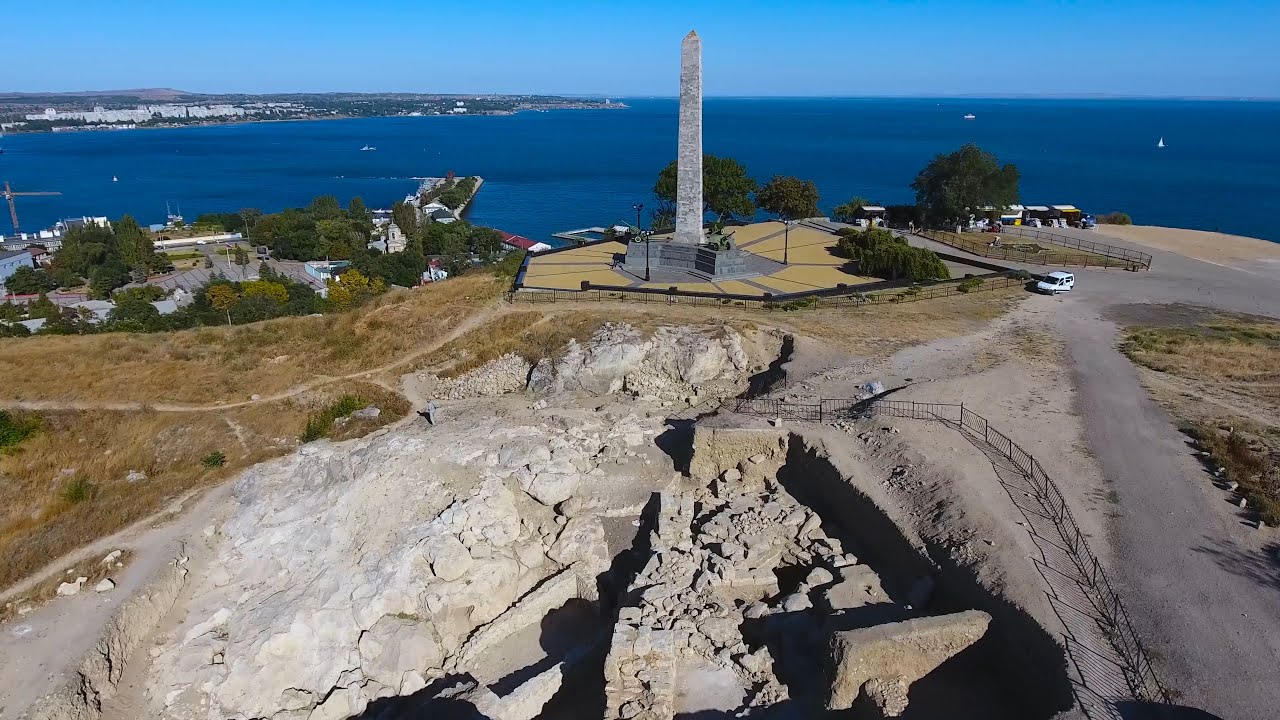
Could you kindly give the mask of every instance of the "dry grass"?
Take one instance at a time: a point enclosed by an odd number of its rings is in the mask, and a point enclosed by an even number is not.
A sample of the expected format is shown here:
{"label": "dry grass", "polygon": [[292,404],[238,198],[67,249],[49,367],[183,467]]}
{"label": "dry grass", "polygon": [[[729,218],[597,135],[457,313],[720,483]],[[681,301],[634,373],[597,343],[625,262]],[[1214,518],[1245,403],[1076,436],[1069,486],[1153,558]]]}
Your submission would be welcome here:
{"label": "dry grass", "polygon": [[1223,479],[1239,482],[1239,491],[1270,525],[1280,524],[1280,322],[1259,318],[1209,314],[1190,325],[1130,328],[1120,348],[1136,363],[1156,373],[1154,377],[1166,386],[1153,386],[1153,393],[1183,421],[1184,429],[1223,471]]}
{"label": "dry grass", "polygon": [[354,312],[318,317],[283,318],[232,328],[208,328],[172,333],[144,334],[117,333],[83,336],[47,336],[4,340],[3,347],[6,371],[24,381],[8,384],[4,392],[9,400],[59,400],[170,403],[203,403],[247,400],[251,394],[274,395],[319,376],[341,376],[388,365],[441,338],[482,306],[496,302],[502,286],[493,276],[477,273],[419,289],[393,292]]}
{"label": "dry grass", "polygon": [[588,338],[606,322],[606,317],[598,312],[561,312],[550,314],[534,311],[518,311],[502,315],[446,344],[430,358],[433,364],[446,366],[438,373],[442,377],[455,377],[509,353],[519,354],[532,364],[559,353],[570,339],[582,341]]}
{"label": "dry grass", "polygon": [[1280,402],[1280,323],[1217,317],[1191,327],[1134,328],[1129,330],[1121,349],[1135,362],[1160,372],[1176,375],[1183,378],[1230,384],[1255,397]]}
{"label": "dry grass", "polygon": [[[355,437],[403,416],[408,410],[408,401],[384,388],[369,383],[341,382],[282,401],[250,405],[218,412],[97,411],[63,411],[43,413],[43,430],[0,457],[0,551],[6,562],[0,565],[0,587],[8,586],[68,552],[151,515],[186,492],[221,482],[252,464],[292,451],[310,413],[344,394],[356,394],[384,411],[376,421],[350,421],[335,427],[332,439]],[[76,480],[92,484],[92,496],[76,501],[65,490]],[[208,468],[200,461],[213,450],[226,454],[222,467]],[[129,484],[125,478],[132,470],[144,473],[147,479]]]}

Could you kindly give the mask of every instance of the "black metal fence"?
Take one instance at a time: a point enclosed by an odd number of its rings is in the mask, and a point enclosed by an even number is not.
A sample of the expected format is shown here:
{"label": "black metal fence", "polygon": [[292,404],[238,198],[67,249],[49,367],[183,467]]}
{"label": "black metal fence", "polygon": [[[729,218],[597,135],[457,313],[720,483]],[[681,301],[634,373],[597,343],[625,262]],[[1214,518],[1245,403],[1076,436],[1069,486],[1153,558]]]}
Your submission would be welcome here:
{"label": "black metal fence", "polygon": [[579,290],[521,288],[508,291],[507,301],[539,304],[578,301],[620,301],[700,306],[739,307],[754,309],[790,311],[808,309],[848,308],[909,302],[998,290],[1026,284],[1026,276],[1017,271],[1008,271],[926,285],[897,284],[874,291],[858,291],[853,288],[778,295],[754,296],[694,292],[659,288],[594,288]]}
{"label": "black metal fence", "polygon": [[1168,704],[1172,698],[1158,676],[1121,600],[1105,570],[1090,549],[1059,488],[1033,456],[991,425],[985,418],[961,404],[884,400],[823,399],[816,403],[794,403],[767,398],[735,400],[735,412],[805,422],[821,422],[859,417],[883,416],[942,422],[980,438],[1000,455],[1006,458],[1030,481],[1066,546],[1066,551],[1076,565],[1093,604],[1100,617],[1100,624],[1121,660],[1128,685],[1137,699]]}

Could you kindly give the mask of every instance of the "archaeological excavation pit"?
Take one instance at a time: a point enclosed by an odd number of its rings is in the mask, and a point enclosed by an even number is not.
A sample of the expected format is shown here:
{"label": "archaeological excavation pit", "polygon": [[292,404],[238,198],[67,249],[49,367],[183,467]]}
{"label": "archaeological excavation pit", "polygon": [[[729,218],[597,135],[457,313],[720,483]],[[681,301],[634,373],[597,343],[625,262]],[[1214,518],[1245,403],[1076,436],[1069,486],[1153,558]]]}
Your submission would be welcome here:
{"label": "archaeological excavation pit", "polygon": [[697,427],[689,483],[654,497],[649,557],[623,597],[604,670],[607,718],[729,717],[745,711],[772,717],[825,716],[944,718],[1048,718],[1072,705],[1062,652],[1049,635],[1019,608],[983,587],[965,570],[932,557],[924,543],[914,542],[802,437],[773,429],[710,428]]}

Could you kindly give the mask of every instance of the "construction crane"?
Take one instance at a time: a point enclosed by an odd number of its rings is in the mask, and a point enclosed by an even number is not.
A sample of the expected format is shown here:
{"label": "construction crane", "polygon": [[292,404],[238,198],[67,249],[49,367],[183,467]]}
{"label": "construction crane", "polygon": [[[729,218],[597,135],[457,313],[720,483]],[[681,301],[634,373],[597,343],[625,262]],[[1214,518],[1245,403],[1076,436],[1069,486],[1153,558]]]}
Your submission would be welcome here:
{"label": "construction crane", "polygon": [[5,180],[3,192],[3,197],[8,203],[10,215],[15,234],[20,234],[19,220],[14,200],[15,197],[26,196],[50,196],[61,195],[60,192],[13,192],[9,182]]}

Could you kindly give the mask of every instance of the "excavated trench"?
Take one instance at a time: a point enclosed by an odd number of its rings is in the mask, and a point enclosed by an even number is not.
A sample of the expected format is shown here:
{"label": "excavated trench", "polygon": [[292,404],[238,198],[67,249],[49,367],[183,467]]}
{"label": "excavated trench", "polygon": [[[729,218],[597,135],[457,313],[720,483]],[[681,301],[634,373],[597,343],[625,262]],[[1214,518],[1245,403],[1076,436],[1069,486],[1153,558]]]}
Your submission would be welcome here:
{"label": "excavated trench", "polygon": [[[752,711],[762,717],[875,717],[857,704],[852,711],[827,711],[826,702],[832,682],[828,643],[833,633],[968,610],[982,610],[992,617],[984,637],[911,685],[903,718],[962,720],[966,718],[1025,720],[1051,717],[1073,705],[1064,654],[1051,635],[1017,605],[980,582],[973,569],[953,561],[946,549],[912,537],[832,463],[822,450],[807,443],[800,434],[771,433],[781,463],[764,481],[774,498],[784,497],[816,516],[822,536],[834,539],[876,575],[890,602],[841,611],[822,604],[821,591],[805,584],[814,564],[782,562],[773,571],[776,583],[754,594],[748,590],[730,598],[740,612],[752,604],[777,603],[794,593],[810,593],[816,599],[811,609],[743,620],[738,630],[748,651],[767,648],[776,680],[786,688],[787,699]],[[477,659],[469,674],[442,678],[413,696],[382,700],[370,706],[360,719],[479,718],[475,706],[449,697],[449,688],[478,681],[503,696],[555,663],[564,663],[561,687],[536,717],[557,720],[590,720],[613,717],[607,706],[606,667],[621,611],[638,601],[633,582],[651,557],[650,539],[657,531],[660,499],[656,494],[641,518],[611,518],[607,532],[613,563],[597,580],[597,600],[573,599]],[[727,688],[726,697],[736,697],[729,673],[694,658],[678,666],[673,718],[730,718],[742,707],[719,707],[683,712],[681,707]],[[709,502],[705,492],[688,527],[695,538],[704,530]],[[741,447],[728,430],[718,467],[731,466]],[[718,468],[707,487],[731,493]],[[704,492],[697,474],[694,481],[677,492]],[[709,447],[704,439],[696,451],[716,453],[715,439]],[[751,430],[753,441],[758,441],[762,431]]]}
{"label": "excavated trench", "polygon": [[[1006,718],[1015,719],[1050,718],[1074,705],[1064,652],[1053,637],[1027,612],[994,589],[984,586],[971,568],[959,564],[944,547],[922,539],[923,551],[875,502],[834,466],[824,452],[806,442],[802,436],[793,433],[788,439],[786,461],[777,474],[777,480],[792,496],[819,514],[823,530],[852,550],[878,574],[885,591],[911,615],[935,615],[975,609],[992,615],[989,630],[981,640],[912,685],[906,718]],[[884,619],[852,616],[829,619],[832,629],[848,629]]]}

